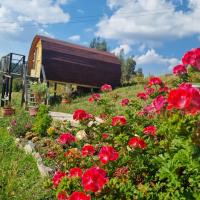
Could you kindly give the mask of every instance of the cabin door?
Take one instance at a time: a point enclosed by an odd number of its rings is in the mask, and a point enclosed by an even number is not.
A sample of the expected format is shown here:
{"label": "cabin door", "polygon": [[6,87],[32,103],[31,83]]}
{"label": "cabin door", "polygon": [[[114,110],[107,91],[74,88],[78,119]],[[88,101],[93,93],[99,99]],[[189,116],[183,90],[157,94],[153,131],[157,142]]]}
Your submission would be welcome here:
{"label": "cabin door", "polygon": [[34,54],[33,67],[31,70],[31,77],[35,77],[39,78],[40,76],[41,69],[42,57],[42,49],[41,42],[38,42],[37,46],[36,46]]}

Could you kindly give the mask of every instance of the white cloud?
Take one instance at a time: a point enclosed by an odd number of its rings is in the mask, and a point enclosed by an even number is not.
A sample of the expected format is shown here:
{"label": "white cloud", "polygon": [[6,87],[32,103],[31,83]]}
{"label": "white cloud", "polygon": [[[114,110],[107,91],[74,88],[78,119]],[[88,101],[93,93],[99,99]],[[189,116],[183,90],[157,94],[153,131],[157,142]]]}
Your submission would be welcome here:
{"label": "white cloud", "polygon": [[81,40],[80,39],[80,35],[73,35],[69,37],[68,36],[68,40],[70,40],[74,42]]}
{"label": "white cloud", "polygon": [[70,1],[68,0],[56,0],[57,4],[64,5],[68,3]]}
{"label": "white cloud", "polygon": [[175,65],[179,64],[180,62],[177,58],[171,57],[172,58],[166,57],[164,57],[164,56],[157,53],[154,49],[149,49],[145,54],[138,56],[134,57],[135,60],[137,64],[137,68],[142,68],[145,75],[150,75],[148,74],[154,75],[158,75],[168,73],[170,73],[172,69]]}
{"label": "white cloud", "polygon": [[200,16],[200,0],[188,0],[188,7],[189,11],[185,12],[176,9],[177,1],[178,0],[114,0],[107,0],[107,5],[113,10],[113,14],[109,17],[108,16],[101,19],[97,25],[98,30],[96,35],[109,39],[114,39],[122,41],[125,39],[131,43],[141,42],[152,43],[170,39],[175,39],[200,33],[200,28],[199,24]]}
{"label": "white cloud", "polygon": [[57,3],[53,3],[53,1],[51,0],[28,0],[30,1],[24,0],[19,0],[21,1],[13,0],[0,0],[0,4],[4,7],[12,12],[12,16],[19,16],[19,15],[23,17],[28,18],[33,21],[38,23],[45,24],[51,24],[63,22],[68,22],[70,17],[68,13],[65,13]]}
{"label": "white cloud", "polygon": [[[0,41],[1,45],[0,50],[0,54],[4,53],[6,49],[7,52],[12,51],[16,51],[20,50],[20,45],[23,46],[25,45],[22,43],[29,41],[28,45],[30,45],[30,42],[36,33],[47,35],[53,38],[53,35],[45,30],[49,24],[62,23],[67,23],[70,18],[69,14],[62,9],[61,4],[67,3],[69,0],[59,0],[59,4],[57,0],[0,0]],[[17,45],[13,44],[17,43]]]}
{"label": "white cloud", "polygon": [[123,50],[124,54],[126,55],[132,50],[130,46],[127,44],[123,44],[121,45],[118,47],[117,47],[110,52],[114,53],[115,55],[119,55],[122,50]]}

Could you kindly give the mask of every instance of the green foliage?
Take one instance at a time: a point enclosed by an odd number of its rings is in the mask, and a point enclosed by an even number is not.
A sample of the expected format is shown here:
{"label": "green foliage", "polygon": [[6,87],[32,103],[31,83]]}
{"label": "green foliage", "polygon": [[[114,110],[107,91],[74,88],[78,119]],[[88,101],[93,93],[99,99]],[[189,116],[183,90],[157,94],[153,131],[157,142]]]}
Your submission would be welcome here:
{"label": "green foliage", "polygon": [[45,83],[32,82],[30,86],[31,91],[35,94],[39,95],[43,95],[41,96],[45,95],[46,91],[47,93],[47,84]]}
{"label": "green foliage", "polygon": [[122,50],[119,55],[119,57],[121,64],[121,81],[122,85],[126,84],[132,81],[133,78],[136,73],[135,71],[136,63],[132,56],[127,58],[125,58],[123,50]]}
{"label": "green foliage", "polygon": [[47,134],[47,129],[50,127],[52,120],[51,116],[49,116],[49,109],[46,105],[42,104],[41,104],[39,108],[39,111],[36,116],[33,124],[33,129],[31,129],[42,136],[46,136]]}
{"label": "green foliage", "polygon": [[106,40],[99,37],[98,37],[96,38],[95,38],[91,41],[89,46],[90,48],[94,48],[101,51],[108,51],[108,46]]}
{"label": "green foliage", "polygon": [[13,79],[13,91],[15,92],[19,92],[22,88],[22,80],[20,79]]}
{"label": "green foliage", "polygon": [[[24,151],[20,150],[15,144],[12,137],[8,134],[5,128],[1,128],[0,131],[1,135],[0,140],[0,200],[23,200],[33,198],[31,199],[38,200],[53,199],[53,194],[51,190],[44,188],[43,184],[43,180],[40,176],[36,163],[34,159],[31,155],[26,155]],[[2,125],[2,120],[1,123]]]}

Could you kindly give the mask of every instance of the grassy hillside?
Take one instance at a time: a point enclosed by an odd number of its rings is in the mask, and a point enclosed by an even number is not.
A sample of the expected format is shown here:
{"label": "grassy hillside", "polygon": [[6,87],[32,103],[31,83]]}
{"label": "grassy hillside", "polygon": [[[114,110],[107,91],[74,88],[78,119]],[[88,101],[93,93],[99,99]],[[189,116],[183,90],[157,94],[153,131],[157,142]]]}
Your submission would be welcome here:
{"label": "grassy hillside", "polygon": [[[54,106],[51,107],[51,110],[54,111],[70,113],[72,113],[77,109],[83,109],[93,114],[98,115],[101,113],[101,106],[95,106],[95,104],[88,102],[88,99],[90,95],[85,95],[87,96],[77,98],[73,100],[70,104],[62,105],[63,104],[58,104]],[[128,98],[132,99],[136,97],[136,95],[139,91],[143,90],[143,86],[141,85],[135,85],[133,86],[129,86],[116,89],[109,93],[109,95],[106,94],[107,97],[108,95],[108,100],[115,103],[115,109],[119,114],[121,111],[121,106],[119,106],[122,99],[124,98]],[[101,96],[103,97],[106,95],[102,93],[101,92]]]}
{"label": "grassy hillside", "polygon": [[0,200],[27,200],[31,199],[35,200],[46,199],[52,199],[50,191],[45,190],[43,185],[44,181],[40,176],[39,172],[37,168],[36,163],[34,159],[31,155],[26,155],[24,151],[18,149],[15,144],[13,138],[7,133],[6,126],[9,119],[0,119],[0,135],[1,133],[0,140]]}

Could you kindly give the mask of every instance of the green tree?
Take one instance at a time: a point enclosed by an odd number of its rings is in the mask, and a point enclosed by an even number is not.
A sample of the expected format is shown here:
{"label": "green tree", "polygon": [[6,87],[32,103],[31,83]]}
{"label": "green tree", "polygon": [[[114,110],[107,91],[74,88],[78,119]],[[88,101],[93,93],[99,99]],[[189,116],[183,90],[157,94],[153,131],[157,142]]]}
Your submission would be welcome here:
{"label": "green tree", "polygon": [[118,56],[121,63],[121,80],[122,84],[130,82],[134,75],[136,74],[135,69],[136,65],[136,61],[134,60],[133,56],[130,56],[126,58],[124,54],[124,50],[122,49],[119,54],[119,56]]}
{"label": "green tree", "polygon": [[93,39],[90,43],[89,47],[92,48],[94,48],[101,51],[108,51],[108,46],[106,40],[99,37],[95,37],[97,38],[93,38]]}

